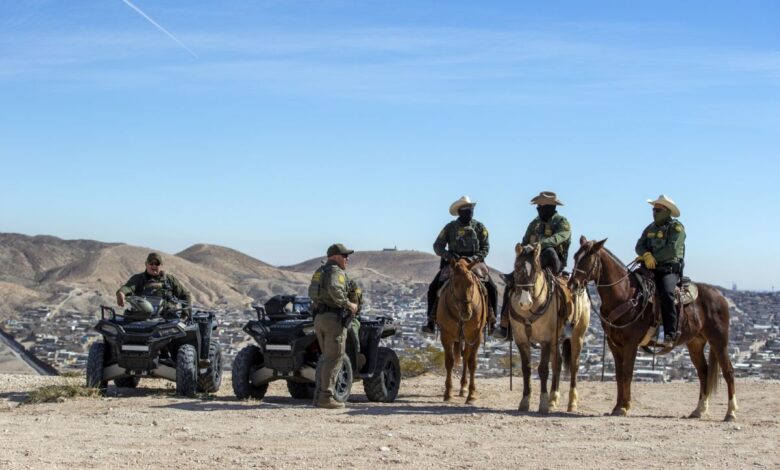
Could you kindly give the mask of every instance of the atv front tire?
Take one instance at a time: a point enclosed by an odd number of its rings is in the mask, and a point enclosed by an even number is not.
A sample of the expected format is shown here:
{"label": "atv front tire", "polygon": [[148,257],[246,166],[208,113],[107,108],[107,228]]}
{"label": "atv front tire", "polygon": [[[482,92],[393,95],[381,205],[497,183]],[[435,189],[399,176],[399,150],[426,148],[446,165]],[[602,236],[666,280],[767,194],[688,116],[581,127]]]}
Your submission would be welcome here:
{"label": "atv front tire", "polygon": [[177,395],[185,397],[190,397],[194,396],[197,390],[198,358],[196,348],[190,344],[185,344],[179,347],[177,355],[176,380],[176,391]]}
{"label": "atv front tire", "polygon": [[232,372],[232,385],[234,393],[238,399],[242,400],[250,398],[261,400],[264,396],[268,388],[268,384],[257,385],[251,384],[251,376],[253,372],[263,365],[263,355],[259,348],[255,345],[249,345],[241,350],[237,355],[233,363]]}
{"label": "atv front tire", "polygon": [[394,350],[384,347],[379,347],[378,352],[376,370],[372,376],[363,380],[363,384],[366,395],[370,401],[379,402],[391,402],[395,400],[400,387],[401,375],[399,360]]}
{"label": "atv front tire", "polygon": [[90,388],[96,388],[102,392],[106,390],[108,382],[103,379],[103,373],[105,358],[105,346],[103,342],[95,342],[89,347],[86,372],[86,386]]}
{"label": "atv front tire", "polygon": [[206,372],[198,376],[198,391],[205,393],[216,393],[220,388],[222,377],[222,355],[221,346],[217,340],[211,340],[209,346],[209,359],[211,363]]}
{"label": "atv front tire", "polygon": [[[333,392],[333,398],[337,401],[346,402],[349,398],[353,381],[353,373],[351,361],[348,355],[344,354],[342,358],[341,368],[338,373],[336,379]],[[320,372],[324,361],[321,355],[317,362],[316,375],[316,390],[321,390],[320,381]]]}

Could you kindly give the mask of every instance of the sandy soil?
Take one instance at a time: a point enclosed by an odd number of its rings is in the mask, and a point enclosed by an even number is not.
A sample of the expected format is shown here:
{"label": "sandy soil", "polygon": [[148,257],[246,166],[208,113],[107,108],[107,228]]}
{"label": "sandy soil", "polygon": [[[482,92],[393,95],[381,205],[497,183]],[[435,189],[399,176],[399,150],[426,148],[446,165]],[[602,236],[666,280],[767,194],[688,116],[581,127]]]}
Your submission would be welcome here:
{"label": "sandy soil", "polygon": [[[481,468],[612,468],[616,466],[656,468],[759,468],[780,466],[780,454],[776,450],[780,429],[780,382],[738,381],[739,410],[737,423],[722,423],[726,410],[725,385],[711,402],[710,416],[700,421],[683,418],[696,406],[698,387],[694,383],[635,384],[633,414],[625,419],[604,416],[613,407],[614,383],[583,382],[579,388],[581,405],[578,413],[557,412],[547,416],[515,412],[521,392],[508,390],[508,378],[482,379],[477,383],[482,396],[476,406],[466,406],[460,398],[449,404],[442,403],[443,379],[433,374],[404,381],[398,400],[391,404],[367,403],[360,384],[355,384],[353,399],[344,410],[318,410],[306,402],[289,398],[283,382],[273,383],[264,402],[238,402],[233,397],[228,375],[218,396],[201,399],[175,399],[170,384],[160,381],[143,382],[137,391],[110,387],[108,397],[68,399],[57,404],[19,405],[28,391],[47,383],[83,382],[79,379],[0,374],[0,468],[276,468],[336,467]],[[538,382],[534,385],[533,409],[538,406]]]}

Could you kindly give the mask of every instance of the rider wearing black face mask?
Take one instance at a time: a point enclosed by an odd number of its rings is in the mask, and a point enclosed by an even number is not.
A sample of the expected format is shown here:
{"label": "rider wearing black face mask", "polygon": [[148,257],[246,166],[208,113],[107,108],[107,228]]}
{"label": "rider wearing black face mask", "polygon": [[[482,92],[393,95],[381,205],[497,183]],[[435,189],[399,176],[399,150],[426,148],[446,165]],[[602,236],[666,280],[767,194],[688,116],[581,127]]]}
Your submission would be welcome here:
{"label": "rider wearing black face mask", "polygon": [[[428,323],[421,329],[425,333],[434,334],[436,321],[434,307],[436,303],[438,292],[442,285],[441,276],[441,269],[448,265],[450,259],[467,258],[474,261],[483,262],[489,251],[488,231],[482,223],[473,219],[474,207],[477,203],[471,201],[468,196],[464,196],[450,206],[450,214],[459,218],[448,223],[440,233],[433,246],[435,253],[441,257],[440,270],[430,285],[428,292]],[[489,306],[488,321],[489,329],[491,333],[496,319],[495,314],[497,303],[497,289],[493,280],[489,278],[485,283],[487,289]]]}
{"label": "rider wearing black face mask", "polygon": [[[534,250],[530,244],[537,243],[541,244],[541,252],[540,257],[541,267],[548,269],[555,275],[560,275],[567,262],[568,252],[571,241],[571,227],[567,219],[557,213],[557,206],[563,205],[554,192],[542,192],[531,200],[531,204],[536,204],[538,216],[530,223],[522,240],[526,254]],[[496,332],[495,337],[502,339],[507,339],[508,316],[504,311],[508,305],[509,295],[509,289],[505,289],[501,314],[500,328]]]}

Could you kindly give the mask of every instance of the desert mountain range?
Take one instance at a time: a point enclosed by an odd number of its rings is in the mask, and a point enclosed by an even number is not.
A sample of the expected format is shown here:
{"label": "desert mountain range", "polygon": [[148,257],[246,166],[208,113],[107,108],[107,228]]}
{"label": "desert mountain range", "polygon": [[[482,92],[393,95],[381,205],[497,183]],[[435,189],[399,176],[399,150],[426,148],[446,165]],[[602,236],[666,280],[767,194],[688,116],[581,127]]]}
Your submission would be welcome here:
{"label": "desert mountain range", "polygon": [[[87,240],[65,240],[51,236],[31,236],[0,232],[0,316],[13,316],[24,310],[41,306],[84,313],[96,311],[100,304],[114,305],[114,292],[133,274],[142,271],[146,255],[154,249],[118,243],[109,243]],[[175,254],[163,253],[165,270],[177,276],[192,292],[197,303],[210,308],[246,308],[252,303],[280,293],[305,294],[312,273],[325,257],[307,260],[295,265],[276,267],[230,248],[215,245],[197,244]],[[438,257],[427,252],[402,251],[366,251],[355,253],[350,259],[350,272],[363,286],[370,300],[371,293],[386,294],[396,292],[421,298],[438,267]]]}

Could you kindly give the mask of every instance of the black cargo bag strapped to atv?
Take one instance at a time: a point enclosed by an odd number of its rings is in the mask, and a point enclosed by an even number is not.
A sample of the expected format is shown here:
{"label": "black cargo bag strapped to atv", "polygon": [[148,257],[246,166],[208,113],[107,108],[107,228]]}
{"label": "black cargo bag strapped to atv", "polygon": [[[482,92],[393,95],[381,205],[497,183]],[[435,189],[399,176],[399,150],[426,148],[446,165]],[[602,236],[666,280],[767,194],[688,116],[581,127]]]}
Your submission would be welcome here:
{"label": "black cargo bag strapped to atv", "polygon": [[127,296],[128,308],[120,315],[111,307],[101,306],[101,319],[94,328],[103,336],[102,341],[96,341],[90,346],[87,363],[86,386],[105,390],[109,381],[113,380],[117,387],[136,388],[143,377],[167,379],[176,382],[176,393],[181,396],[193,396],[196,392],[216,393],[220,387],[222,375],[222,359],[221,346],[212,336],[218,325],[215,312],[196,309],[191,313],[179,300],[152,296]]}
{"label": "black cargo bag strapped to atv", "polygon": [[[313,399],[316,387],[317,370],[320,365],[320,350],[314,331],[314,321],[309,312],[311,302],[309,298],[291,295],[277,295],[268,300],[263,306],[255,306],[257,320],[249,321],[243,329],[255,340],[255,344],[246,347],[239,352],[233,364],[232,380],[234,392],[239,399],[253,398],[261,399],[265,396],[269,383],[276,380],[285,380],[290,394],[293,398]],[[362,379],[367,398],[372,401],[391,402],[395,400],[400,386],[400,368],[397,356],[392,349],[380,346],[380,339],[394,336],[399,327],[389,316],[360,318],[359,337],[355,337],[354,331],[348,327],[346,350],[334,392],[334,399],[344,402],[348,400],[353,382]]]}

